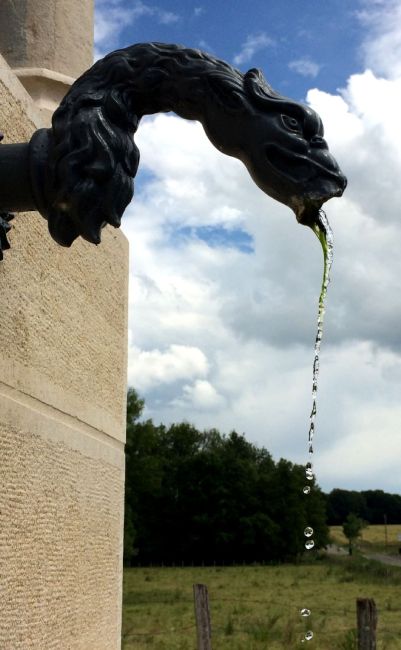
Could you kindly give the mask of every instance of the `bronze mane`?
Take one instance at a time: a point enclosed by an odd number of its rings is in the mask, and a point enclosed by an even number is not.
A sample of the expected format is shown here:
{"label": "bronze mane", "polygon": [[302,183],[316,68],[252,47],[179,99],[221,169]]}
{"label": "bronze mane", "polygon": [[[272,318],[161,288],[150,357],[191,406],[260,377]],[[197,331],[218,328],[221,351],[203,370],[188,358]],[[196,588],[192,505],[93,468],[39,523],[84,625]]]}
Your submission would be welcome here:
{"label": "bronze mane", "polygon": [[343,193],[347,182],[324,141],[321,118],[310,108],[281,96],[270,87],[259,70],[253,69],[244,74],[223,61],[197,50],[159,43],[147,43],[134,45],[111,53],[97,62],[75,82],[54,114],[51,130],[41,129],[35,133],[29,146],[35,160],[30,172],[35,205],[47,220],[52,237],[61,245],[68,246],[80,235],[90,242],[100,243],[101,230],[107,223],[118,228],[123,213],[133,196],[133,178],[137,171],[140,155],[133,138],[142,115],[171,111],[185,118],[200,121],[209,139],[221,151],[242,161],[256,183],[264,192],[293,209],[299,222],[313,226],[321,206],[328,199]]}

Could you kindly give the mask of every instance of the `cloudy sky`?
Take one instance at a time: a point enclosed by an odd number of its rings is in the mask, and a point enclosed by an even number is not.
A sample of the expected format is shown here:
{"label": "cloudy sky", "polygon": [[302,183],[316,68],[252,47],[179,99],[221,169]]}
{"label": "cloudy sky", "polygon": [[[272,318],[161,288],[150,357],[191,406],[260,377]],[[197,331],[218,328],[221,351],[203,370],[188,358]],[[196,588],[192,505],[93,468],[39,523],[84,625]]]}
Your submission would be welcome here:
{"label": "cloudy sky", "polygon": [[[155,4],[133,0],[96,0],[96,55],[137,42],[155,40],[202,48],[244,70],[259,66],[271,84],[283,94],[311,104],[322,116],[329,145],[350,182],[344,197],[328,202],[326,211],[334,232],[335,246],[322,349],[314,465],[318,482],[326,490],[336,487],[361,489],[380,488],[401,494],[401,0],[306,0],[201,1],[155,0]],[[298,224],[290,210],[264,195],[253,183],[241,163],[218,152],[207,139],[200,125],[169,114],[143,119],[136,138],[142,157],[133,202],[126,212],[123,228],[130,242],[129,382],[146,399],[146,416],[160,422],[188,420],[201,428],[216,427],[226,433],[234,428],[273,453],[274,459],[284,457],[303,464],[306,459],[308,420],[311,404],[311,380],[317,306],[323,263],[319,243],[310,230]]]}

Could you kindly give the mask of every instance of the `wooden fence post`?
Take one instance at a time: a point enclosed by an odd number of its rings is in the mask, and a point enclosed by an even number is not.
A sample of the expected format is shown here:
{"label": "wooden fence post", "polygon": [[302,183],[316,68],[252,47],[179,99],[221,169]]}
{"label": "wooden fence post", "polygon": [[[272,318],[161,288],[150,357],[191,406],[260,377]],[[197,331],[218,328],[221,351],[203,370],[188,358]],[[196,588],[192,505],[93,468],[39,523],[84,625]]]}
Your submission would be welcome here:
{"label": "wooden fence post", "polygon": [[376,650],[376,639],[377,617],[377,613],[375,601],[373,599],[357,598],[357,628],[358,650]]}
{"label": "wooden fence post", "polygon": [[194,584],[193,587],[196,624],[197,630],[197,650],[212,650],[211,639],[211,624],[209,607],[208,592],[206,585],[200,584]]}

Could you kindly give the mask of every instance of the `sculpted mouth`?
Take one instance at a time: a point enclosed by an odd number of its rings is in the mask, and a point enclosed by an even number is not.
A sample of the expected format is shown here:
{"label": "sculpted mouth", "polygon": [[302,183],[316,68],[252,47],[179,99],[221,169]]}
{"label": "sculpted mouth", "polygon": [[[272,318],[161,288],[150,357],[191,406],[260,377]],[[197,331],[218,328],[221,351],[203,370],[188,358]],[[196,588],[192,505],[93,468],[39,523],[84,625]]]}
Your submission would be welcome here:
{"label": "sculpted mouth", "polygon": [[329,167],[306,155],[296,153],[274,144],[266,146],[266,154],[271,165],[283,176],[289,180],[295,185],[294,194],[287,203],[294,211],[299,223],[311,226],[317,222],[320,209],[325,202],[331,198],[342,195],[347,183],[346,179],[338,167],[334,159],[327,150],[318,152],[319,157],[326,157]]}
{"label": "sculpted mouth", "polygon": [[[293,182],[298,184],[303,183],[314,178],[323,176],[343,185],[341,180],[343,177],[339,169],[330,169],[312,158],[302,154],[298,154],[272,143],[266,146],[265,151],[270,164],[278,170],[282,175],[287,177]],[[329,155],[328,163],[333,164],[334,159]],[[342,191],[346,188],[342,187]]]}
{"label": "sculpted mouth", "polygon": [[297,220],[300,224],[312,227],[318,220],[320,209],[325,201],[332,197],[331,196],[324,199],[315,199],[306,197],[304,198],[293,197],[291,201],[291,207],[295,213]]}

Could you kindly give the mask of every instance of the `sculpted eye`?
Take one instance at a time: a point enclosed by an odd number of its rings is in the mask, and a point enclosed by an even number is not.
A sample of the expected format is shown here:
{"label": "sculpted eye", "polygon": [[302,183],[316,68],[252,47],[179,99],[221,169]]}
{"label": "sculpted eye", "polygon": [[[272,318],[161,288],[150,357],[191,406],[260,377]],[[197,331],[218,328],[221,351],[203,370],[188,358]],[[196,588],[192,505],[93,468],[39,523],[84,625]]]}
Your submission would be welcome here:
{"label": "sculpted eye", "polygon": [[282,113],[281,118],[282,122],[286,129],[292,131],[292,132],[302,134],[302,127],[300,123],[296,118],[283,114]]}

